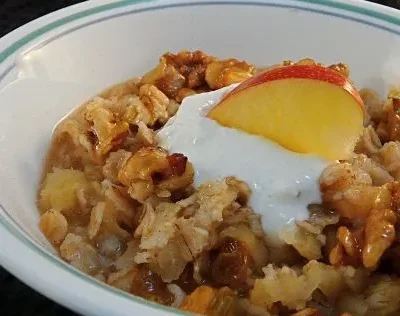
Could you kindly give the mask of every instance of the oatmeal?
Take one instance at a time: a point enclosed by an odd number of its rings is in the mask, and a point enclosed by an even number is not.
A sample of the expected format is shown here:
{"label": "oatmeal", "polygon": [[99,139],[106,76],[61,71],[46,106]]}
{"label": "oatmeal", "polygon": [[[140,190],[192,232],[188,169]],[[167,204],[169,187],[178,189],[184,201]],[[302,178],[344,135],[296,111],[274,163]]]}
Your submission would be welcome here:
{"label": "oatmeal", "polygon": [[[254,65],[235,59],[222,60],[199,51],[164,54],[155,68],[142,76],[117,85],[91,99],[57,125],[54,133],[38,195],[38,207],[41,213],[40,230],[59,252],[61,258],[83,272],[119,289],[155,302],[193,313],[209,315],[366,315],[397,315],[400,311],[400,286],[398,217],[400,198],[399,92],[392,90],[384,102],[371,90],[360,90],[365,110],[363,132],[349,158],[334,161],[292,153],[274,144],[264,146],[263,140],[249,141],[251,135],[223,138],[218,128],[199,141],[201,124],[218,124],[210,120],[198,123],[187,114],[197,111],[184,102],[219,93],[219,102],[226,91],[263,71],[296,65],[324,67],[311,59],[303,59],[296,63],[289,61],[264,69],[257,69]],[[213,162],[204,158],[213,154],[212,139],[225,149],[225,155]],[[327,68],[345,78],[349,77],[350,69],[346,64],[338,63]],[[298,187],[289,187],[277,182],[295,174]],[[253,159],[248,154],[256,144],[258,148],[270,148],[255,152],[261,160]],[[236,150],[228,150],[227,144],[236,141]],[[240,135],[239,131],[232,129],[228,133]],[[270,203],[268,214],[262,207]],[[290,163],[286,162],[286,155],[292,157]],[[308,159],[304,165],[300,159]],[[276,198],[268,200],[269,194]]]}

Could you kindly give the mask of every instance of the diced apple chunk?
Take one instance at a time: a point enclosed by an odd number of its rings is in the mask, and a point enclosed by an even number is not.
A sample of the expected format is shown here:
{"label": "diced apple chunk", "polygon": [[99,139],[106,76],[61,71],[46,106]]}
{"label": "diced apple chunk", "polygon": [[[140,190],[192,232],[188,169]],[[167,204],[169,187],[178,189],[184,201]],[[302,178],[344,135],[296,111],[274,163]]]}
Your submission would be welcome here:
{"label": "diced apple chunk", "polygon": [[87,186],[88,182],[83,172],[77,170],[65,169],[55,169],[52,173],[48,173],[44,182],[43,187],[40,193],[40,198],[39,205],[42,212],[52,209],[60,211],[70,210],[76,207],[78,202],[76,191]]}

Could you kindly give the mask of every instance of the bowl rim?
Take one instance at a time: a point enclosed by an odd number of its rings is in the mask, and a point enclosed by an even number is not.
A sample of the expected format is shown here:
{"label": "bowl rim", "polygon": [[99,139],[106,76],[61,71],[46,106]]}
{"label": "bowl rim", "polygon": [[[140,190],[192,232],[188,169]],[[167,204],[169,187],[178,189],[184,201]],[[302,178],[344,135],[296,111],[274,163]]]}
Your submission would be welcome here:
{"label": "bowl rim", "polygon": [[[5,47],[0,53],[0,83],[14,67],[10,59],[30,45],[44,45],[58,36],[43,40],[42,37],[65,26],[78,22],[82,22],[89,18],[95,18],[91,23],[95,23],[124,14],[134,14],[154,10],[201,5],[238,5],[269,6],[296,9],[330,15],[365,24],[382,29],[399,36],[400,32],[400,11],[380,5],[359,0],[261,0],[257,1],[223,0],[216,1],[200,0],[112,0],[97,0],[80,3],[51,13],[22,26],[0,39],[0,47]],[[63,305],[76,311],[83,311],[81,303],[93,296],[95,293],[115,298],[119,296],[121,304],[125,299],[126,306],[135,302],[138,308],[143,308],[143,312],[159,312],[185,315],[185,313],[175,309],[157,304],[129,294],[97,280],[79,271],[35,243],[11,216],[7,212],[0,202],[0,264],[16,276],[43,294]],[[80,293],[81,299],[74,302],[69,302],[68,298],[78,295],[72,290],[63,288],[62,293],[67,294],[67,300],[52,290],[57,287],[55,279],[41,284],[39,275],[53,268],[61,273],[64,280],[74,281],[77,285],[90,284],[94,289]],[[39,273],[30,275],[24,268],[25,260],[19,260],[24,257],[28,260],[40,262],[43,266],[39,269]],[[90,24],[86,24],[71,29],[75,30]],[[9,245],[12,245],[13,253],[9,253]],[[89,308],[85,310],[89,315],[93,309]],[[120,9],[124,11],[113,13],[109,12]],[[99,14],[107,14],[96,18]],[[70,29],[63,32],[71,32]]]}

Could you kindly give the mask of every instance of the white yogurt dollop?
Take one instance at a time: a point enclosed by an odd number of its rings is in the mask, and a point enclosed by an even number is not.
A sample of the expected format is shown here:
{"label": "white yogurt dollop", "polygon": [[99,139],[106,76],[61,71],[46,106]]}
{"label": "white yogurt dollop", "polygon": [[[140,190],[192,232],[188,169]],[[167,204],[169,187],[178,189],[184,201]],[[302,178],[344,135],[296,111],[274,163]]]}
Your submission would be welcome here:
{"label": "white yogurt dollop", "polygon": [[171,118],[159,132],[157,136],[160,145],[171,152],[181,153],[187,156],[195,168],[195,187],[209,180],[221,179],[228,176],[234,176],[250,185],[253,193],[249,204],[257,214],[261,214],[263,228],[273,243],[280,243],[278,235],[285,224],[292,224],[297,220],[304,220],[308,218],[307,204],[321,202],[318,178],[328,162],[314,155],[298,154],[290,151],[282,147],[275,142],[234,129],[221,126],[217,122],[206,117],[207,113],[219,102],[226,93],[233,89],[237,85],[233,85],[213,92],[199,94],[185,98],[175,117]]}

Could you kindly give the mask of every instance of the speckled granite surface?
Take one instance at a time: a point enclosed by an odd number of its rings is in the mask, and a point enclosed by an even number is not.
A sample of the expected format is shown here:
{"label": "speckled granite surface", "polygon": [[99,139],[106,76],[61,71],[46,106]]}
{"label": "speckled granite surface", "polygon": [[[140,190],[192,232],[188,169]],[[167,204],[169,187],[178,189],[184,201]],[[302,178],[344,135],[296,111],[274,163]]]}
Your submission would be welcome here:
{"label": "speckled granite surface", "polygon": [[[29,288],[0,267],[0,314],[6,316],[29,316],[33,315],[48,316],[76,316],[76,314],[52,302]],[[17,27],[26,23],[38,17],[66,6],[82,2],[81,0],[0,0],[0,37],[11,31]],[[394,7],[400,10],[400,0],[379,0],[374,2]]]}

